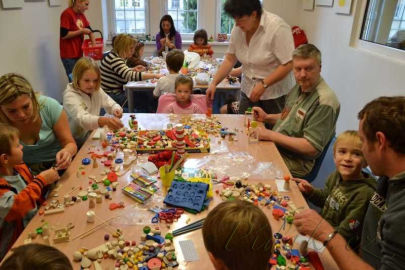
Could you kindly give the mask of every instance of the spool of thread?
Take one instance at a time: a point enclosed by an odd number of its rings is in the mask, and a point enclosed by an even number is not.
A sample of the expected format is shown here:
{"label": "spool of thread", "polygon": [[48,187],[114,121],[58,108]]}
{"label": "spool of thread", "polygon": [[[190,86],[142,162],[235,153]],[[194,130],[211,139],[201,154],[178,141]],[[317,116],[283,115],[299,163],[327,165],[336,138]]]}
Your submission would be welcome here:
{"label": "spool of thread", "polygon": [[91,210],[89,212],[88,210],[86,214],[87,218],[87,222],[90,223],[94,223],[95,221],[95,212]]}

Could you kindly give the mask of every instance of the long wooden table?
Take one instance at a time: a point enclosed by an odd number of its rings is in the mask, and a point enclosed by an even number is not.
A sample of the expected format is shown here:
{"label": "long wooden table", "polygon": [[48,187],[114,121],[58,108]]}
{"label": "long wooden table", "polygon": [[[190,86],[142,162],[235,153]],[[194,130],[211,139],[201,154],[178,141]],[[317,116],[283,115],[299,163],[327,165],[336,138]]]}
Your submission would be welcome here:
{"label": "long wooden table", "polygon": [[[163,206],[164,195],[160,189],[146,205],[140,205],[122,193],[121,188],[132,180],[130,176],[131,170],[119,178],[120,185],[116,192],[112,192],[112,200],[104,200],[94,208],[97,218],[94,224],[86,223],[86,213],[89,209],[89,201],[84,201],[65,208],[65,212],[46,216],[37,214],[28,225],[17,241],[14,246],[22,245],[29,234],[46,222],[53,228],[64,226],[69,223],[73,223],[74,227],[71,231],[71,239],[79,235],[105,220],[116,217],[87,237],[63,243],[51,244],[63,252],[72,260],[72,253],[84,247],[90,249],[105,243],[104,235],[113,233],[116,227],[124,232],[125,239],[139,242],[142,229],[145,225],[151,225],[151,218],[153,214],[146,209],[155,205]],[[235,128],[239,130],[234,141],[225,140],[218,137],[213,138],[211,145],[211,152],[220,147],[226,147],[231,151],[246,152],[255,158],[257,162],[271,162],[280,169],[283,175],[290,174],[273,142],[262,142],[249,144],[245,130],[243,126],[245,116],[237,115],[215,115],[223,125],[231,130]],[[76,188],[81,187],[86,190],[89,185],[89,176],[102,177],[100,173],[106,169],[101,163],[96,169],[92,165],[82,166],[82,159],[90,156],[89,152],[95,149],[102,149],[98,140],[94,140],[90,137],[80,150],[70,166],[59,182],[59,187],[51,193],[48,202],[57,198],[62,203],[65,194],[75,195],[78,191],[70,192]],[[179,265],[178,269],[214,269],[204,248],[201,229],[173,238]],[[161,224],[162,235],[169,231],[179,228],[206,216],[208,212],[221,202],[220,197],[214,193],[214,198],[211,203],[208,210],[196,215],[188,213],[183,214],[180,219],[168,228],[166,224]],[[165,114],[136,114],[141,129],[164,129],[171,118]],[[191,238],[198,253],[199,261],[191,262],[185,262],[179,245],[179,241]],[[270,209],[261,207],[269,218],[273,231],[294,236],[296,232],[294,225],[287,225],[283,231],[281,221],[276,221],[272,216]],[[308,208],[306,202],[297,187],[295,183],[291,183],[291,191],[285,194],[289,196],[298,208]],[[329,253],[325,250],[320,256],[325,269],[338,269]],[[125,208],[110,211],[108,207],[111,202],[125,202]],[[276,189],[274,178],[262,180],[249,178],[248,182],[261,182],[272,185]],[[103,269],[113,269],[114,260],[105,258],[102,262]],[[200,159],[207,154],[190,154],[189,159]],[[147,160],[147,155],[138,157],[138,162]],[[42,239],[39,235],[33,242],[43,243]],[[72,261],[74,269],[79,269],[80,264]],[[128,117],[127,113],[123,118],[123,122],[127,123]],[[214,189],[222,189],[222,185],[214,185]]]}

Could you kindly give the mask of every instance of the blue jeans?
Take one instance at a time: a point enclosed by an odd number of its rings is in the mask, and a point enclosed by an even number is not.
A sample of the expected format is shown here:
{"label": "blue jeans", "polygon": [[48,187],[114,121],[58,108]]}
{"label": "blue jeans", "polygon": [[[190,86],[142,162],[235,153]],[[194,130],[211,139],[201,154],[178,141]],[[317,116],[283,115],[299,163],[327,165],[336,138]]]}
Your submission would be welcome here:
{"label": "blue jeans", "polygon": [[74,66],[76,63],[80,58],[61,58],[63,65],[65,69],[66,73],[68,77],[69,82],[72,82],[72,73]]}
{"label": "blue jeans", "polygon": [[125,95],[127,94],[123,91],[116,94],[111,93],[107,92],[106,93],[117,103],[121,106],[124,112],[124,113],[128,113],[127,95]]}

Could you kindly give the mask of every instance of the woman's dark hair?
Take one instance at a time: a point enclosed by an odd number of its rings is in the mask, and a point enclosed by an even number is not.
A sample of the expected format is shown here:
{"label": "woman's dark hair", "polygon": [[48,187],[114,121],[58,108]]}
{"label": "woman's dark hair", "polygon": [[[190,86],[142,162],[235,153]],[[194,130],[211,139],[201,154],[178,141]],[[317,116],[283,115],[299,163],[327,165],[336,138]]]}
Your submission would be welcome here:
{"label": "woman's dark hair", "polygon": [[47,245],[37,244],[27,244],[13,249],[13,254],[5,260],[1,266],[0,265],[0,270],[12,269],[15,270],[23,270],[27,269],[34,270],[73,270],[72,266],[69,259],[62,252],[55,248]]}
{"label": "woman's dark hair", "polygon": [[224,5],[224,11],[230,16],[234,18],[237,17],[241,17],[247,15],[251,15],[255,10],[257,13],[257,17],[260,18],[262,13],[262,8],[261,4],[259,0],[227,0]]}
{"label": "woman's dark hair", "polygon": [[206,30],[202,29],[200,29],[195,32],[194,37],[193,39],[195,44],[196,44],[197,37],[198,38],[202,38],[204,41],[203,45],[207,45],[208,40],[208,36]]}
{"label": "woman's dark hair", "polygon": [[175,36],[176,30],[174,24],[174,22],[171,16],[167,14],[161,18],[159,26],[160,26],[160,34],[161,38],[165,37],[165,34],[162,27],[162,23],[163,21],[167,21],[170,22],[171,26],[169,35],[169,39],[171,39]]}

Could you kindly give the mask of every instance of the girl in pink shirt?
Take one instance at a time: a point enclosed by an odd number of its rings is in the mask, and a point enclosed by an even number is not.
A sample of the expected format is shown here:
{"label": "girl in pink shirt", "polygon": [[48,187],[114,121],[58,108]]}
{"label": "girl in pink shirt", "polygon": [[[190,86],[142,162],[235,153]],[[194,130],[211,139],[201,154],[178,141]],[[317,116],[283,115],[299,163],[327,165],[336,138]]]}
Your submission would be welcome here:
{"label": "girl in pink shirt", "polygon": [[193,82],[192,78],[184,75],[179,75],[176,79],[175,83],[175,87],[176,101],[168,105],[166,109],[163,113],[186,114],[202,114],[206,112],[201,108],[197,104],[192,102],[191,97],[193,86]]}

